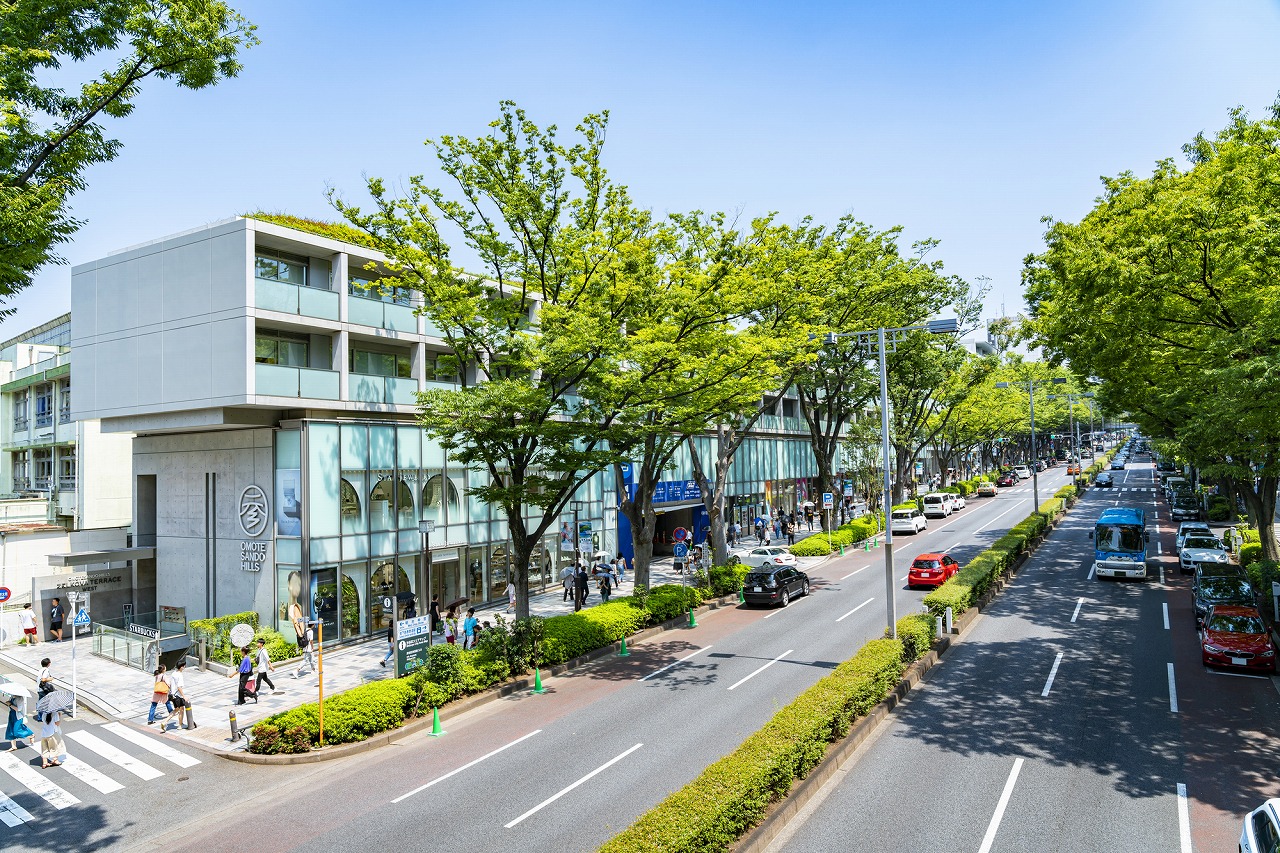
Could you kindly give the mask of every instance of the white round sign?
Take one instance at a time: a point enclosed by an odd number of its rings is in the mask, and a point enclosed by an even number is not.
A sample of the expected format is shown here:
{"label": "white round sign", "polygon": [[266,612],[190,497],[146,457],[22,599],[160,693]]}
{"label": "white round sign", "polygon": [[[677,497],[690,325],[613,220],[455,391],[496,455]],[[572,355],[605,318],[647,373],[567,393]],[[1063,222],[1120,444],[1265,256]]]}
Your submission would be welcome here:
{"label": "white round sign", "polygon": [[248,645],[253,641],[254,635],[254,630],[250,625],[242,623],[234,626],[230,632],[230,638],[233,645],[237,647],[243,647]]}

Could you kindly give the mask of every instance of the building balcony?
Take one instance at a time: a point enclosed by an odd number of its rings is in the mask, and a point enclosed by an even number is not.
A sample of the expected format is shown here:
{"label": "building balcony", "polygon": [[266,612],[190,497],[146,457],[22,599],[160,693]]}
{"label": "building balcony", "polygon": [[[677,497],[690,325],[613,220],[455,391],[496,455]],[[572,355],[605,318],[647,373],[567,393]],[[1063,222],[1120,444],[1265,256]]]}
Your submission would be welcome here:
{"label": "building balcony", "polygon": [[339,375],[337,371],[266,364],[255,364],[255,393],[260,396],[288,397],[311,399],[339,400]]}
{"label": "building balcony", "polygon": [[339,296],[336,292],[301,286],[267,279],[256,278],[254,307],[266,310],[336,321],[339,317]]}
{"label": "building balcony", "polygon": [[71,358],[70,353],[60,353],[55,355],[50,355],[41,360],[15,371],[9,382],[14,382],[54,368],[70,364]]}
{"label": "building balcony", "polygon": [[354,402],[363,402],[377,405],[384,404],[412,406],[416,405],[417,379],[355,374],[349,376],[349,387],[350,399]]}
{"label": "building balcony", "polygon": [[348,322],[398,332],[417,333],[417,317],[412,307],[392,302],[351,295],[348,299]]}

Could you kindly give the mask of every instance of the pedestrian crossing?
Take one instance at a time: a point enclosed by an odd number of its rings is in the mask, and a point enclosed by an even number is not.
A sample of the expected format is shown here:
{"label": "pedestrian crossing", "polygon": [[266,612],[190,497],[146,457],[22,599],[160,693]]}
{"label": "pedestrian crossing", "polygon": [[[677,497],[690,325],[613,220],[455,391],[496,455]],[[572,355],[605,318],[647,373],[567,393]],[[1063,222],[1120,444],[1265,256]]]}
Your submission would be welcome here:
{"label": "pedestrian crossing", "polygon": [[116,722],[91,726],[71,722],[64,725],[64,755],[59,767],[40,768],[39,738],[32,745],[12,752],[0,750],[0,822],[10,829],[41,820],[50,807],[55,811],[122,790],[130,783],[152,781],[163,777],[174,768],[187,769],[201,763],[199,759],[174,747],[158,738]]}
{"label": "pedestrian crossing", "polygon": [[[1157,487],[1141,487],[1113,486],[1106,490],[1115,493],[1139,493],[1150,494],[1158,491]],[[1004,493],[1011,494],[1029,493],[1033,491],[1033,487],[1007,488]]]}

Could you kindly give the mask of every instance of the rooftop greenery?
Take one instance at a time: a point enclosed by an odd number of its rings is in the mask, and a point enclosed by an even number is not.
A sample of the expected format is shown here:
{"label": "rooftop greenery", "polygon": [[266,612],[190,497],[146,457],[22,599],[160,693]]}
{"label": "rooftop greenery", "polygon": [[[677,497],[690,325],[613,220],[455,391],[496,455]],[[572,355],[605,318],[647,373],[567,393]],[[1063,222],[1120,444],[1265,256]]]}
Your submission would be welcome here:
{"label": "rooftop greenery", "polygon": [[284,213],[270,213],[261,211],[240,214],[246,218],[290,228],[319,236],[344,242],[371,249],[376,248],[372,239],[364,233],[346,224],[306,218]]}

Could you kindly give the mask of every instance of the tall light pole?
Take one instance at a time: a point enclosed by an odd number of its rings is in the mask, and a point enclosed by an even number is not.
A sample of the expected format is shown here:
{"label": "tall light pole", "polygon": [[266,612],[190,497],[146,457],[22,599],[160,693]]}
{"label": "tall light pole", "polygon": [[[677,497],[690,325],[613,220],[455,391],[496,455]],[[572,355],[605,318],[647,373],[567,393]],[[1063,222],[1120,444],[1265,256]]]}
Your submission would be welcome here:
{"label": "tall light pole", "polygon": [[[435,526],[435,521],[430,519],[421,519],[419,525],[420,533],[422,537],[422,553],[427,572],[428,585],[427,598],[428,619],[431,620],[431,601],[434,594],[433,565],[429,544],[429,537]],[[435,625],[430,623],[428,635],[428,646],[433,645]]]}
{"label": "tall light pole", "polygon": [[[1051,400],[1064,399],[1068,401],[1069,407],[1069,423],[1071,424],[1072,440],[1074,448],[1074,453],[1079,459],[1078,440],[1074,423],[1074,406],[1077,400],[1088,398],[1092,398],[1095,396],[1093,392],[1086,392],[1081,394],[1069,393],[1063,394],[1049,395],[1047,399]],[[1054,382],[1064,382],[1067,380],[1063,379]]]}
{"label": "tall light pole", "polygon": [[576,577],[581,566],[581,557],[580,546],[581,540],[579,528],[579,512],[585,506],[585,502],[581,500],[571,500],[570,505],[574,519],[573,531],[574,553],[575,557],[574,564],[574,590],[575,612],[579,610],[577,584]]}
{"label": "tall light pole", "polygon": [[[1033,481],[1033,496],[1034,508],[1038,513],[1040,505],[1038,489],[1038,470],[1036,464],[1037,443],[1034,414],[1034,397],[1036,382],[1033,378],[1025,380],[1029,401],[1029,415],[1031,438],[1031,466]],[[995,388],[1009,388],[1016,384],[1020,386],[1022,382],[1013,383],[1005,382],[996,382]],[[1048,381],[1053,384],[1061,384],[1067,381],[1064,377],[1054,377]],[[1052,394],[1048,399],[1053,399]]]}
{"label": "tall light pole", "polygon": [[883,497],[885,517],[885,568],[887,635],[896,639],[896,592],[891,522],[892,506],[892,454],[889,427],[889,402],[887,380],[886,352],[896,352],[897,344],[905,341],[908,333],[915,331],[926,331],[932,334],[956,334],[959,330],[958,319],[932,320],[923,325],[891,328],[880,328],[874,331],[829,333],[824,336],[824,343],[832,345],[841,337],[854,338],[861,353],[869,359],[874,353],[878,358],[880,384],[883,468]]}

